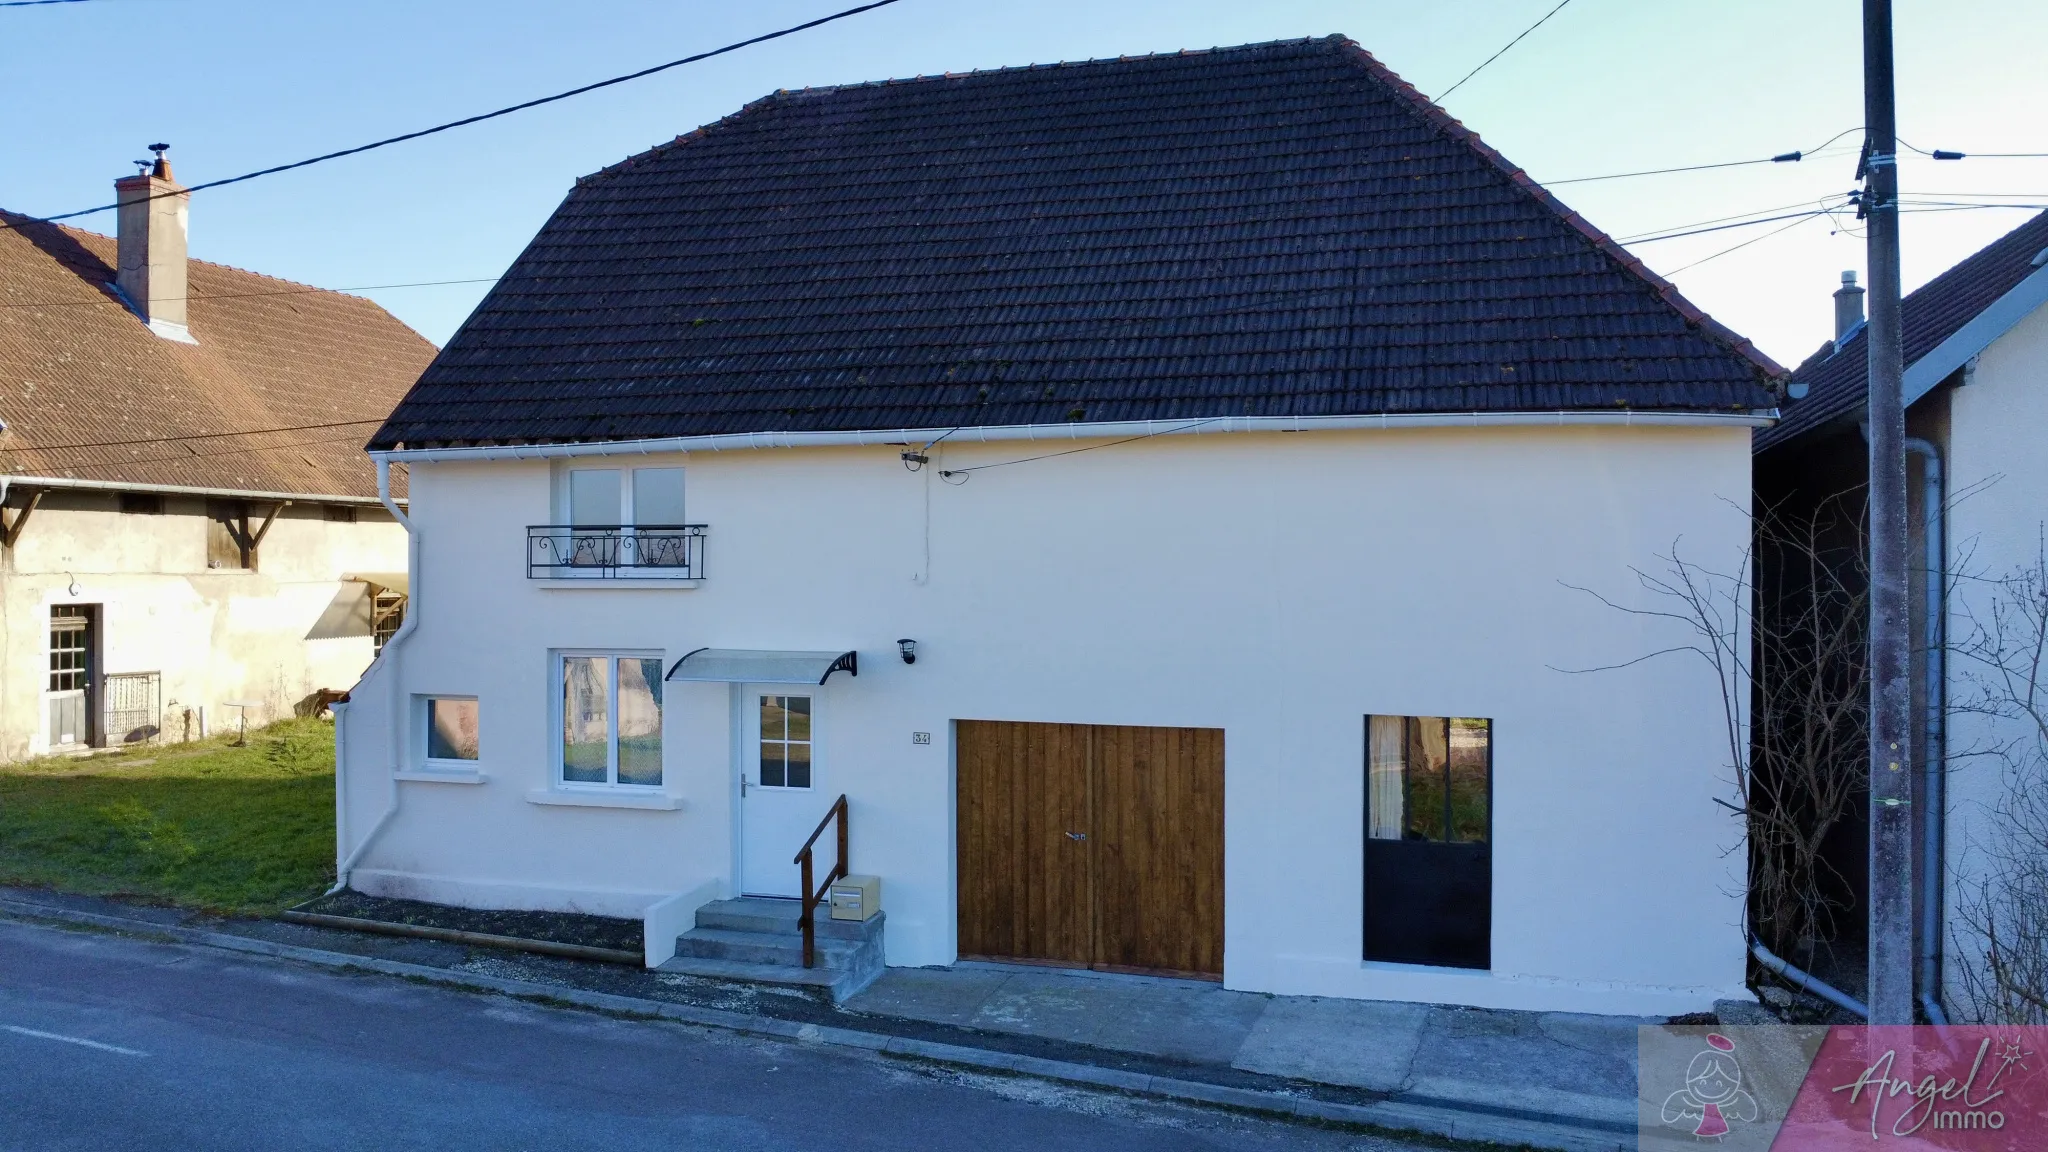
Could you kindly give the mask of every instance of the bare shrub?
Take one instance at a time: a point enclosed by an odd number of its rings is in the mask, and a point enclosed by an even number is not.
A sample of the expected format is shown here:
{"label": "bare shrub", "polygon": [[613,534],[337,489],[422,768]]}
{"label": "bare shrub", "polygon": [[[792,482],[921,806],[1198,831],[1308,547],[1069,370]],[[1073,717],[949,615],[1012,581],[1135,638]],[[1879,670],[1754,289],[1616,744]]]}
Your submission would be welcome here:
{"label": "bare shrub", "polygon": [[[1676,540],[1656,571],[1630,570],[1658,608],[1632,608],[1582,588],[1617,611],[1675,621],[1690,631],[1693,640],[1613,667],[1675,653],[1697,654],[1714,671],[1721,700],[1734,803],[1722,801],[1741,822],[1741,843],[1748,853],[1750,925],[1767,947],[1807,965],[1820,944],[1833,938],[1847,882],[1830,866],[1824,850],[1830,831],[1855,813],[1867,764],[1866,589],[1859,492],[1824,500],[1815,509],[1790,512],[1768,507],[1754,513],[1752,542],[1731,571],[1708,567],[1683,555]],[[1760,567],[1769,574],[1762,593],[1757,575]]]}

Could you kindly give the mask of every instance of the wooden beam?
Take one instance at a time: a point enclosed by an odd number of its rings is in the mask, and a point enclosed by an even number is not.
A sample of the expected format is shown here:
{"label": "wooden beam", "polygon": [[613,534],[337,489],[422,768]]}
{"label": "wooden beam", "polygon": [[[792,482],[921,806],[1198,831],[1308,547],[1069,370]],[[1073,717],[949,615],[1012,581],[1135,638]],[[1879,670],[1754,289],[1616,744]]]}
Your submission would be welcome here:
{"label": "wooden beam", "polygon": [[44,494],[40,489],[29,492],[27,503],[9,520],[4,519],[4,509],[0,509],[0,545],[9,550],[13,549],[33,511],[37,508]]}
{"label": "wooden beam", "polygon": [[257,571],[260,563],[258,549],[269,531],[284,509],[292,505],[292,501],[281,501],[273,507],[253,534],[248,533],[246,516],[243,520],[243,534],[246,541],[244,567],[250,571]]}
{"label": "wooden beam", "polygon": [[281,501],[267,515],[256,532],[249,538],[248,547],[253,559],[253,555],[282,511],[291,505],[292,501]]}

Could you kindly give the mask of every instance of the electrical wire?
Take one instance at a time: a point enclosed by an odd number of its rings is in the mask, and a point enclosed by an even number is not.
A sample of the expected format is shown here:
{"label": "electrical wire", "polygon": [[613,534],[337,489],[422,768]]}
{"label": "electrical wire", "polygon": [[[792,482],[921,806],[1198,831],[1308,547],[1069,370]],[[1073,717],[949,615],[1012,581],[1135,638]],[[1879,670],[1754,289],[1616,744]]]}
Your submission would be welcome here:
{"label": "electrical wire", "polygon": [[1804,216],[1760,236],[1754,237],[1662,274],[1667,279],[1751,245],[1773,237],[1807,222],[1814,217]]}
{"label": "electrical wire", "polygon": [[56,4],[84,2],[84,0],[0,0],[0,7],[15,7],[38,6]]}
{"label": "electrical wire", "polygon": [[379,416],[356,420],[277,427],[239,431],[208,433],[109,441],[81,442],[50,445],[16,445],[0,446],[0,451],[20,452],[31,451],[35,452],[133,446],[301,431],[322,430],[381,423],[386,417]]}
{"label": "electrical wire", "polygon": [[[493,283],[500,277],[477,278],[393,283],[330,289],[307,286],[294,288],[241,293],[225,293],[174,298],[168,300],[202,301],[255,298],[301,294],[323,294],[361,292],[402,288]],[[89,300],[12,302],[0,303],[0,308],[50,308],[87,305],[95,306],[110,305],[127,308],[127,302],[111,297]]]}
{"label": "electrical wire", "polygon": [[[1018,464],[1022,464],[1123,445],[1162,435],[1182,432],[1225,419],[1221,417],[1212,417],[1194,421],[1178,426],[1107,442],[1033,456],[949,470],[941,470],[938,474],[942,479],[957,485],[976,472]],[[961,477],[957,482],[952,477]]]}
{"label": "electrical wire", "polygon": [[[527,101],[364,144],[303,159],[148,197],[153,200],[225,186],[353,155],[523,111],[697,62],[893,4],[899,0],[871,0],[871,2],[792,26],[668,62]],[[39,218],[44,221],[56,221],[117,209],[119,204],[106,205]]]}
{"label": "electrical wire", "polygon": [[1572,0],[1561,0],[1558,4],[1537,21],[1519,34],[1505,46],[1484,61],[1456,83],[1435,98],[1436,102],[1440,103],[1529,35],[1569,4]]}
{"label": "electrical wire", "polygon": [[137,457],[128,459],[63,465],[64,469],[69,472],[126,467],[139,464],[205,459],[236,455],[244,455],[313,446],[321,446],[345,443],[360,445],[360,441],[351,437],[331,437],[272,445],[251,447],[246,446],[217,451]]}
{"label": "electrical wire", "polygon": [[1634,244],[1655,242],[1769,223],[1796,218],[1803,219],[1826,214],[1826,210],[1818,208],[1804,212],[1764,217],[1759,219],[1674,232],[1640,237],[1622,243]]}
{"label": "electrical wire", "polygon": [[1620,179],[1775,163],[1797,162],[1809,158],[1820,158],[1824,150],[1844,137],[1863,129],[1859,126],[1838,133],[1814,148],[1752,159],[1616,173],[1543,182],[1546,187]]}
{"label": "electrical wire", "polygon": [[1660,235],[1667,232],[1698,227],[1732,221],[1744,221],[1751,217],[1783,212],[1811,204],[1822,207],[1832,196],[1817,201],[1811,199],[1740,213],[1678,225],[1666,226],[1618,239],[1616,243],[1627,243],[1637,239]]}
{"label": "electrical wire", "polygon": [[2048,158],[2048,153],[2036,152],[2032,153],[2020,152],[1966,152],[1938,149],[1932,151],[1920,148],[1903,140],[1897,142],[1909,150],[1939,160],[1959,160],[1971,158]]}

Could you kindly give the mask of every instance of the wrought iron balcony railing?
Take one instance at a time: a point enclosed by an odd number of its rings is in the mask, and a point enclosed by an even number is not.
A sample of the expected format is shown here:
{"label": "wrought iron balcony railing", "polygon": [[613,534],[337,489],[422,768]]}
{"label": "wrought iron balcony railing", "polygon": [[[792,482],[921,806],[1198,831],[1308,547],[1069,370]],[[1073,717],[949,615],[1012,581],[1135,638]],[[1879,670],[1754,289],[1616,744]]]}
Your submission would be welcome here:
{"label": "wrought iron balcony railing", "polygon": [[547,525],[528,528],[528,577],[538,579],[603,579],[610,578],[696,580],[703,578],[706,525]]}

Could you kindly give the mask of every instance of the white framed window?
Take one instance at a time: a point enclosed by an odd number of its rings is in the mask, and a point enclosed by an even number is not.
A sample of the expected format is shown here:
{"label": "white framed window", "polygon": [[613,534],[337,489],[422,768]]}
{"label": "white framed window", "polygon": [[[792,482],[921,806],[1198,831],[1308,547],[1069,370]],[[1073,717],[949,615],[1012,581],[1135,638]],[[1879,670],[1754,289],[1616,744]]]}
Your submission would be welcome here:
{"label": "white framed window", "polygon": [[612,578],[624,575],[658,579],[697,579],[701,572],[702,526],[686,525],[684,468],[676,465],[637,467],[597,466],[584,467],[562,464],[554,475],[556,525],[544,530],[538,554],[530,543],[529,565],[539,564],[542,574],[553,577]]}
{"label": "white framed window", "polygon": [[677,466],[623,468],[570,466],[561,470],[557,486],[558,514],[567,526],[589,528],[680,527],[685,523],[684,468]]}
{"label": "white framed window", "polygon": [[472,696],[428,695],[416,697],[415,722],[418,735],[416,750],[419,763],[424,769],[473,773],[477,771],[480,752],[479,701]]}
{"label": "white framed window", "polygon": [[585,651],[557,652],[553,661],[554,697],[560,720],[556,750],[556,783],[567,788],[619,787],[628,788],[657,788],[663,783],[663,666],[661,653]]}

